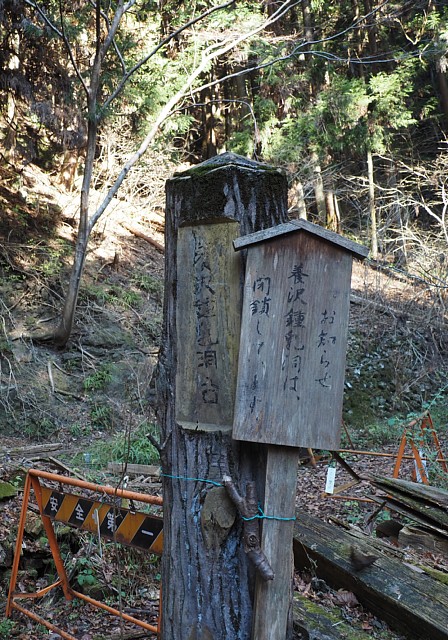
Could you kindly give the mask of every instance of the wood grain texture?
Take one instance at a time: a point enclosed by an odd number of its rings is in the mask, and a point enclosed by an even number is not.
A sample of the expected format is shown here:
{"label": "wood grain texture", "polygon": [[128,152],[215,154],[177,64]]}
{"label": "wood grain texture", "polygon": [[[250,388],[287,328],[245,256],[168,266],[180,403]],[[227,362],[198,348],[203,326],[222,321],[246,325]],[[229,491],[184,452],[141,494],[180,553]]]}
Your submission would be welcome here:
{"label": "wood grain texture", "polygon": [[219,224],[190,226],[179,229],[177,262],[179,273],[189,274],[182,281],[182,286],[178,288],[177,305],[177,316],[180,321],[177,326],[177,343],[183,347],[178,350],[176,419],[185,428],[211,430],[231,431],[232,427],[238,357],[240,318],[242,295],[240,284],[241,258],[232,250],[232,242],[239,233],[239,223],[227,221]]}
{"label": "wood grain texture", "polygon": [[[247,481],[257,480],[259,496],[264,494],[264,457],[257,445],[236,443],[224,426],[233,424],[232,407],[225,407],[224,415],[214,416],[212,421],[200,411],[195,415],[196,410],[186,395],[184,384],[194,392],[200,362],[194,359],[191,364],[195,372],[186,383],[180,379],[189,364],[180,352],[185,348],[184,325],[190,321],[197,326],[198,318],[187,318],[182,314],[184,289],[188,289],[194,276],[179,257],[184,241],[191,242],[193,228],[228,225],[228,231],[236,223],[237,235],[250,233],[287,221],[287,181],[281,173],[262,168],[256,163],[225,154],[169,181],[167,188],[164,320],[161,349],[155,377],[155,399],[161,430],[164,505],[164,553],[162,559],[162,640],[182,640],[211,637],[215,640],[248,640],[251,632],[253,603],[253,574],[242,545],[242,522],[238,519],[226,536],[216,536],[210,529],[212,518],[208,518],[206,540],[201,525],[201,513],[212,485],[198,480],[187,480],[183,478],[202,478],[220,482],[224,474],[232,476],[239,487],[245,487]],[[235,304],[240,317],[243,279],[240,275],[236,289],[216,298],[219,310]],[[199,424],[197,429],[186,428],[195,418]],[[188,345],[189,353],[193,355],[194,345]],[[234,335],[240,335],[239,321]],[[185,327],[186,334],[191,335],[191,327]],[[221,543],[210,545],[210,539]]]}
{"label": "wood grain texture", "polygon": [[[311,565],[317,576],[324,579],[329,585],[336,589],[346,589],[353,592],[361,603],[373,613],[411,640],[446,640],[448,625],[448,587],[439,583],[424,573],[417,573],[404,564],[403,560],[392,557],[395,549],[388,550],[385,544],[381,545],[389,555],[379,553],[379,541],[370,540],[365,536],[356,536],[302,512],[298,517],[294,532],[294,555],[297,568]],[[363,553],[380,555],[373,565],[361,572],[355,573],[349,559],[349,550],[354,542]]]}
{"label": "wood grain texture", "polygon": [[298,447],[333,449],[339,448],[343,393],[352,258],[350,253],[311,235],[298,232],[278,237],[248,248],[244,295],[237,389],[233,434],[236,439]]}
{"label": "wood grain texture", "polygon": [[[292,545],[294,526],[294,520],[272,519],[263,519],[262,524],[262,549],[275,575],[273,580],[267,582],[257,578],[256,586],[252,640],[282,640],[286,638],[292,595],[292,582],[293,564]],[[266,490],[264,502],[264,515],[282,518],[295,518],[296,483],[299,454],[298,450],[292,448],[268,446],[266,477]]]}

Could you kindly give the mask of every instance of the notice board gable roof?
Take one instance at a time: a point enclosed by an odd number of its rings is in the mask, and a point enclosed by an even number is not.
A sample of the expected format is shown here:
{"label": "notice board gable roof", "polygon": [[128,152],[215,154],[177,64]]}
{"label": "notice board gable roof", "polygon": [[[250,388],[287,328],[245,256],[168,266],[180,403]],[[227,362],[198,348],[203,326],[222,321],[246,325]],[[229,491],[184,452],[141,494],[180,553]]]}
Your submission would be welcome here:
{"label": "notice board gable roof", "polygon": [[233,243],[235,250],[241,250],[258,243],[277,238],[283,235],[293,232],[304,231],[320,238],[334,245],[351,253],[357,258],[362,260],[366,258],[369,250],[367,248],[323,227],[312,223],[304,219],[297,219],[283,224],[237,238]]}

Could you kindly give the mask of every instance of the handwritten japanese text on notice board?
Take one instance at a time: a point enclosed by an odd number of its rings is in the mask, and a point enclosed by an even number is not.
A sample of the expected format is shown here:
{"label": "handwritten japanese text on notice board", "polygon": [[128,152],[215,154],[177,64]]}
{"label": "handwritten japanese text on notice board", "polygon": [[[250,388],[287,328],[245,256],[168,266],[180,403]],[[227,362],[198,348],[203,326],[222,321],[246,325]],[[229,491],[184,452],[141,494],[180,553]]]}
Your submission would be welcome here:
{"label": "handwritten japanese text on notice board", "polygon": [[351,256],[305,234],[295,234],[263,244],[255,245],[248,250],[244,298],[235,419],[233,435],[238,439],[294,446],[329,448],[339,443],[345,361],[345,355],[351,268]]}

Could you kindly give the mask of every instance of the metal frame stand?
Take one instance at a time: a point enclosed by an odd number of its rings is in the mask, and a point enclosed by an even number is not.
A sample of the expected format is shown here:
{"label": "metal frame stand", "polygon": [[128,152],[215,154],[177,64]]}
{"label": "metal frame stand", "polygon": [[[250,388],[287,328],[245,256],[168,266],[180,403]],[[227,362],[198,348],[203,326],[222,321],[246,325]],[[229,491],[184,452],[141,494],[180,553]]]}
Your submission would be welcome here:
{"label": "metal frame stand", "polygon": [[[27,599],[34,599],[42,597],[58,586],[62,588],[65,598],[69,601],[78,598],[88,603],[158,635],[160,627],[160,617],[156,626],[144,622],[77,591],[71,588],[69,582],[61,555],[52,522],[49,516],[45,514],[42,496],[41,478],[76,487],[86,489],[119,498],[162,506],[163,502],[161,497],[153,496],[96,484],[47,472],[31,469],[27,474],[25,483],[22,508],[20,517],[6,610],[6,617],[10,617],[13,611],[16,610],[57,633],[66,640],[76,640],[76,638],[21,605],[16,601]],[[42,521],[49,543],[59,580],[48,586],[33,593],[23,593],[15,591],[31,487],[34,491]]]}

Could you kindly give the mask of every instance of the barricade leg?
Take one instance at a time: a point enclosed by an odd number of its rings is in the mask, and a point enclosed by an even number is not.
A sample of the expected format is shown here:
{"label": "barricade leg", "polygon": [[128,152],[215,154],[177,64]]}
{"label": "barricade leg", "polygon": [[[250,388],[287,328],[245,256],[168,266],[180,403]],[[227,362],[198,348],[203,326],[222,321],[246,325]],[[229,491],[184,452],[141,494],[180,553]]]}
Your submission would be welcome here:
{"label": "barricade leg", "polygon": [[63,561],[61,557],[59,547],[51,520],[44,512],[41,489],[39,479],[32,475],[31,480],[32,486],[35,494],[41,516],[43,525],[46,533],[57,572],[65,598],[69,601],[73,599]]}
{"label": "barricade leg", "polygon": [[[159,497],[148,496],[104,486],[100,486],[90,483],[31,469],[26,475],[21,513],[19,523],[6,610],[6,616],[9,617],[14,609],[51,630],[56,632],[65,640],[77,640],[74,636],[60,629],[34,612],[27,609],[19,604],[16,600],[25,599],[35,599],[40,598],[57,586],[61,586],[66,599],[71,600],[78,598],[155,634],[159,637],[160,631],[160,618],[157,625],[150,624],[94,599],[71,588],[61,555],[52,520],[45,512],[45,488],[40,485],[40,477],[64,484],[86,488],[92,491],[100,491],[109,495],[121,495],[126,498],[139,500],[153,504],[163,505],[163,500]],[[47,537],[59,579],[53,584],[32,593],[15,592],[31,488],[34,492],[40,515]],[[133,526],[137,527],[141,525],[142,520],[137,519]],[[160,540],[156,552],[160,554]],[[133,518],[140,515],[129,512]],[[160,529],[156,528],[156,532],[160,537]],[[143,523],[149,518],[143,518]],[[152,548],[156,549],[155,543]],[[144,533],[149,534],[145,529]]]}
{"label": "barricade leg", "polygon": [[17,535],[15,551],[11,574],[9,591],[6,610],[6,617],[10,617],[12,611],[13,597],[16,585],[18,569],[22,546],[23,536],[26,519],[29,498],[31,485],[30,475],[27,473],[25,482],[23,500]]}

